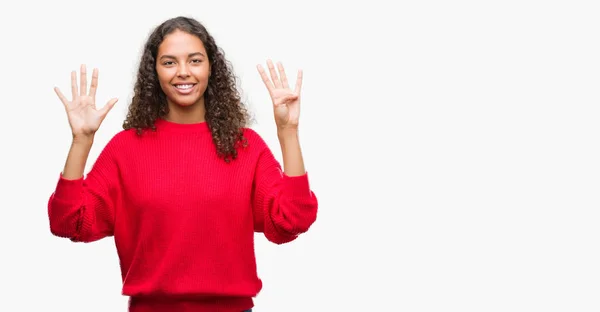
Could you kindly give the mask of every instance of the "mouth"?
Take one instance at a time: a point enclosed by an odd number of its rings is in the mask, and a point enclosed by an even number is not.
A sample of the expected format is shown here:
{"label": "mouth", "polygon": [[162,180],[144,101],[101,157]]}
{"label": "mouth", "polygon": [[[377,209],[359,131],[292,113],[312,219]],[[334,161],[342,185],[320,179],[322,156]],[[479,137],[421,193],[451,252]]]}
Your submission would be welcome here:
{"label": "mouth", "polygon": [[186,84],[173,84],[174,88],[178,91],[178,93],[184,94],[188,94],[192,92],[192,91],[196,85],[195,83],[188,83]]}

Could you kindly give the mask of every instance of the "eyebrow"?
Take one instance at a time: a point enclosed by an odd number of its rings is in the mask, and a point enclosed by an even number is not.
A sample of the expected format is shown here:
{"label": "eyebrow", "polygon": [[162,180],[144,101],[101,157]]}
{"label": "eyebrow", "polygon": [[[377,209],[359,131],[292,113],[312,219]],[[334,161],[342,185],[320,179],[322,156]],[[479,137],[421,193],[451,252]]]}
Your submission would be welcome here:
{"label": "eyebrow", "polygon": [[[200,52],[196,52],[188,54],[188,59],[189,57],[200,56],[204,56],[204,54]],[[170,55],[164,55],[160,57],[160,59],[167,58],[177,59],[175,58],[177,57]]]}

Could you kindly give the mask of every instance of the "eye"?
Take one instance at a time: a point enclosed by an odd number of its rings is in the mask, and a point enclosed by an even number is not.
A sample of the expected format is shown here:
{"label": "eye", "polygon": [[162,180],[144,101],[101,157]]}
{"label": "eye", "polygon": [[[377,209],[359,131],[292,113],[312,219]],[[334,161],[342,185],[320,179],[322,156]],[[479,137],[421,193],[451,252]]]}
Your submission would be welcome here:
{"label": "eye", "polygon": [[167,61],[162,63],[164,64],[162,65],[169,66],[167,65],[171,65],[175,62],[169,61]]}
{"label": "eye", "polygon": [[199,59],[194,59],[193,61],[192,59],[192,63],[200,63],[203,61]]}

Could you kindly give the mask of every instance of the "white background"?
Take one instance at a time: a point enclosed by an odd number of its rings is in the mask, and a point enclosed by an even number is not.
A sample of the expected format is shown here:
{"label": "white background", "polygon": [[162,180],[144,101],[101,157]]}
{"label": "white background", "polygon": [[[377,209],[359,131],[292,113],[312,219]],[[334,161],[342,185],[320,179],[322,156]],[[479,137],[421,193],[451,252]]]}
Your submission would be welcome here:
{"label": "white background", "polygon": [[120,130],[129,103],[141,48],[152,27],[177,14],[195,17],[206,25],[233,64],[256,120],[254,126],[280,157],[268,95],[254,67],[269,58],[283,62],[291,78],[300,67],[304,70],[301,141],[312,186],[320,201],[320,216],[311,231],[292,244],[276,247],[260,237],[257,246],[259,269],[265,287],[256,300],[256,311],[400,311],[404,312],[439,311],[600,311],[600,200],[599,102],[600,98],[600,10],[590,1],[414,1],[357,3],[324,1],[178,1],[146,3],[87,1],[16,2],[2,5],[0,19],[2,32],[0,54],[1,101],[0,224],[0,311],[126,311],[113,239],[79,245],[50,235],[46,205],[64,163],[70,142],[68,123],[62,105],[52,90],[57,85],[69,95],[69,73],[83,63],[101,69],[97,100],[102,103],[115,96],[121,99],[101,127],[88,163],[88,168],[110,137]]}

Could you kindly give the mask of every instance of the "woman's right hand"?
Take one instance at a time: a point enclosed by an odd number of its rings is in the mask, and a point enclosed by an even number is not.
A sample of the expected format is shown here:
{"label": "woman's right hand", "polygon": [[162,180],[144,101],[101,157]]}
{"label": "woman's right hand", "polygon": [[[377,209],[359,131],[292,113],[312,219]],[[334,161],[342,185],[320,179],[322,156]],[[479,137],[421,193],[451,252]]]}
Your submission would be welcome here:
{"label": "woman's right hand", "polygon": [[53,88],[64,105],[72,132],[74,139],[79,138],[91,138],[99,128],[102,122],[108,113],[119,99],[115,98],[108,101],[106,105],[100,109],[96,109],[95,97],[98,84],[98,69],[93,69],[92,78],[89,94],[87,90],[87,79],[86,66],[81,64],[80,75],[80,87],[78,88],[76,71],[71,71],[71,81],[72,101],[67,100],[58,87]]}

